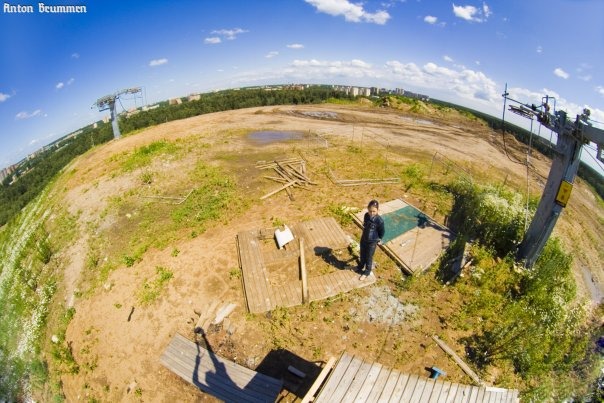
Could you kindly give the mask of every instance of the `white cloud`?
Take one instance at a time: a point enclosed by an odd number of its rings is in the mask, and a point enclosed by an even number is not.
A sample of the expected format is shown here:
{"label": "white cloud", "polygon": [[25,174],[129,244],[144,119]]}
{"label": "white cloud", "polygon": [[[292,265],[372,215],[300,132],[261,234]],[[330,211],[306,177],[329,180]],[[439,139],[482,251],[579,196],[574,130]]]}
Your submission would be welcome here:
{"label": "white cloud", "polygon": [[593,78],[591,75],[587,74],[585,75],[581,75],[577,76],[580,80],[588,82],[589,81]]}
{"label": "white cloud", "polygon": [[438,20],[438,18],[437,17],[428,15],[424,17],[424,22],[428,23],[429,24],[436,24]]}
{"label": "white cloud", "polygon": [[79,53],[73,53],[71,56],[71,58],[75,59],[79,59],[80,57]]}
{"label": "white cloud", "polygon": [[394,79],[407,83],[411,85],[428,89],[440,90],[447,87],[455,95],[466,99],[474,101],[478,100],[485,101],[493,105],[500,103],[500,95],[496,83],[481,72],[465,68],[459,68],[453,69],[436,65],[435,63],[430,62],[421,67],[419,67],[413,63],[404,64],[397,61],[389,61],[386,65]]}
{"label": "white cloud", "polygon": [[454,60],[450,57],[448,55],[444,55],[443,57],[443,61],[444,60],[448,62],[453,62]]}
{"label": "white cloud", "polygon": [[486,3],[483,3],[482,9],[480,9],[471,5],[461,6],[457,6],[453,3],[453,11],[454,15],[467,21],[480,22],[485,22],[492,13],[489,7]]}
{"label": "white cloud", "polygon": [[304,0],[308,3],[315,7],[320,12],[335,16],[343,15],[346,21],[355,22],[366,22],[381,25],[385,24],[390,18],[390,16],[388,12],[380,10],[374,13],[370,13],[364,10],[362,3],[354,4],[346,0]]}
{"label": "white cloud", "polygon": [[553,72],[556,76],[564,79],[568,79],[570,76],[569,74],[562,69],[560,68],[556,68]]}
{"label": "white cloud", "polygon": [[224,29],[212,31],[211,33],[214,34],[218,35],[228,40],[232,40],[236,39],[237,35],[244,33],[249,32],[249,31],[241,29],[242,28],[235,28],[233,29]]}
{"label": "white cloud", "polygon": [[287,48],[294,49],[303,49],[304,47],[304,45],[302,44],[289,44],[288,43]]}
{"label": "white cloud", "polygon": [[28,119],[39,115],[41,114],[41,111],[42,110],[38,109],[30,113],[23,111],[18,113],[15,117],[15,119],[20,120]]}
{"label": "white cloud", "polygon": [[536,51],[539,55],[540,54],[543,52],[543,49],[541,45],[539,45],[538,47],[537,45]]}
{"label": "white cloud", "polygon": [[75,80],[74,78],[70,78],[67,82],[67,85],[71,85]]}
{"label": "white cloud", "polygon": [[31,146],[39,142],[41,140],[37,139],[33,139],[29,142],[29,146]]}
{"label": "white cloud", "polygon": [[216,44],[221,43],[221,39],[218,37],[207,37],[209,38],[205,38],[204,41],[205,44]]}
{"label": "white cloud", "polygon": [[149,64],[150,67],[154,67],[162,65],[168,63],[168,59],[164,58],[160,58],[162,59],[155,59],[150,61]]}
{"label": "white cloud", "polygon": [[268,58],[272,58],[278,55],[280,53],[277,51],[271,51],[264,57]]}
{"label": "white cloud", "polygon": [[11,95],[0,92],[0,102],[3,102],[7,100],[11,97]]}
{"label": "white cloud", "polygon": [[603,96],[604,96],[604,86],[597,86],[595,89],[597,93],[598,93]]}
{"label": "white cloud", "polygon": [[491,11],[489,6],[485,3],[483,3],[483,11],[485,18],[489,18],[492,14],[492,11]]}
{"label": "white cloud", "polygon": [[61,89],[63,88],[65,84],[62,82],[60,82],[56,84],[55,87],[57,89]]}

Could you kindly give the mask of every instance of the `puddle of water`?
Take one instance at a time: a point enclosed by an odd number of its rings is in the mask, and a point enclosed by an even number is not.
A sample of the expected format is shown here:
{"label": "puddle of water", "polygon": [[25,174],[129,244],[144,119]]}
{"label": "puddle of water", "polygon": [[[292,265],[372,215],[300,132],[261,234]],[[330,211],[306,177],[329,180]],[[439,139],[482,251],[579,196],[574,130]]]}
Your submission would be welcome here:
{"label": "puddle of water", "polygon": [[253,132],[248,135],[248,138],[254,142],[264,145],[269,144],[275,142],[291,140],[300,140],[304,138],[304,134],[302,132],[288,131],[256,131],[258,132]]}

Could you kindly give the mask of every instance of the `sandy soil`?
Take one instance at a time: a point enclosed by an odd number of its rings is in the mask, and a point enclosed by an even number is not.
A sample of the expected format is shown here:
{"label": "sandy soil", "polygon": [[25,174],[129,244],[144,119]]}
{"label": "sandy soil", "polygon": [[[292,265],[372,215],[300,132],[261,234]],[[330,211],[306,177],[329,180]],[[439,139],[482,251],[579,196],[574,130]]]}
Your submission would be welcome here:
{"label": "sandy soil", "polygon": [[[386,199],[400,197],[423,208],[441,222],[445,217],[430,210],[431,201],[418,199],[404,184],[345,188],[335,187],[325,175],[325,159],[316,149],[336,143],[382,147],[386,160],[409,164],[418,158],[427,161],[435,155],[448,158],[464,168],[490,176],[496,182],[526,183],[526,166],[512,162],[503,151],[501,135],[478,123],[470,123],[458,115],[441,116],[437,113],[416,118],[393,110],[328,105],[255,108],[218,113],[167,123],[109,143],[79,158],[69,169],[76,171],[64,183],[64,203],[72,214],[79,214],[81,236],[68,252],[63,289],[65,303],[77,308],[66,338],[81,369],[78,375],[64,375],[61,382],[68,402],[94,398],[103,401],[214,401],[164,368],[158,359],[176,331],[193,339],[192,330],[200,314],[212,315],[225,303],[238,304],[225,325],[208,328],[208,342],[216,352],[245,366],[273,371],[288,358],[312,375],[316,364],[347,351],[410,372],[427,376],[426,366],[437,365],[446,371],[450,380],[469,384],[462,373],[430,339],[430,334],[446,334],[446,311],[445,290],[429,289],[435,307],[418,306],[412,301],[403,301],[405,294],[395,287],[401,275],[381,252],[377,252],[378,284],[322,304],[265,315],[247,315],[240,279],[231,274],[238,266],[235,236],[241,230],[271,227],[275,217],[290,223],[328,214],[326,206],[333,204],[363,207],[371,196]],[[111,171],[111,157],[159,140],[182,141],[202,138],[207,150],[176,161],[160,161],[154,168],[164,173],[166,182],[178,180],[178,172],[197,158],[205,158],[236,176],[239,191],[257,201],[240,216],[215,224],[195,238],[184,236],[162,250],[149,249],[135,266],[116,268],[102,286],[81,297],[73,297],[86,288],[85,262],[91,240],[112,234],[124,221],[125,211],[111,211],[111,200],[139,186],[136,172],[114,175]],[[582,181],[578,180],[568,206],[554,231],[574,253],[576,277],[584,296],[600,300],[604,281],[604,259],[601,252],[604,241],[604,211]],[[282,192],[260,202],[259,197],[277,187],[255,168],[256,161],[267,156],[302,156],[307,160],[309,175],[319,183],[313,193],[296,189],[294,202]],[[136,294],[144,281],[154,275],[156,266],[170,267],[174,274],[161,298],[147,306],[139,304]],[[304,139],[262,143],[237,134],[224,139],[223,133],[244,133],[251,130],[294,130],[304,133]],[[530,181],[531,193],[540,193],[550,166],[544,157],[533,154]],[[526,148],[507,137],[505,146],[512,158],[524,160]],[[285,374],[290,400],[307,386],[304,382]],[[271,330],[278,314],[288,316],[279,322],[286,331]],[[352,225],[344,230],[358,237],[358,230]],[[383,309],[398,311],[382,320]],[[272,364],[266,357],[277,357]]]}

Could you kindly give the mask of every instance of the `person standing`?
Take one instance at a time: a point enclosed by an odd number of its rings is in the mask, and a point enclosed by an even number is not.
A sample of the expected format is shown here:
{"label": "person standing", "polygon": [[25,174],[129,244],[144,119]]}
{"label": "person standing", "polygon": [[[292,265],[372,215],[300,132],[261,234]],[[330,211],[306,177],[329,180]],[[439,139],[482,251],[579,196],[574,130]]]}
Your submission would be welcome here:
{"label": "person standing", "polygon": [[379,202],[375,199],[368,202],[367,211],[364,216],[363,225],[363,230],[360,243],[360,261],[357,270],[361,275],[359,280],[364,280],[371,274],[373,266],[373,258],[377,245],[380,244],[385,233],[385,228],[384,221],[379,214]]}

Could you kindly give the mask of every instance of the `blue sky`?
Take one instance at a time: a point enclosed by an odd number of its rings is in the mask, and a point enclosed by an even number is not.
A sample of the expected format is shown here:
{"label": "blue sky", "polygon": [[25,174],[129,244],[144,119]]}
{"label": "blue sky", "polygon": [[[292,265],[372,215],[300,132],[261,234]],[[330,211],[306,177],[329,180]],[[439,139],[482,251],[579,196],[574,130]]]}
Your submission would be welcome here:
{"label": "blue sky", "polygon": [[[494,1],[390,0],[355,2],[347,0],[167,1],[71,0],[44,4],[85,5],[86,13],[39,13],[38,3],[5,2],[0,13],[0,167],[11,165],[44,145],[108,114],[91,107],[98,98],[125,88],[141,86],[145,92],[142,100],[122,100],[124,109],[193,93],[251,85],[287,83],[313,83],[404,88],[501,116],[505,82],[513,99],[537,104],[545,94],[555,96],[557,109],[567,110],[572,116],[589,106],[594,121],[604,123],[604,0],[518,0]],[[6,6],[33,6],[33,13],[12,13]]]}

